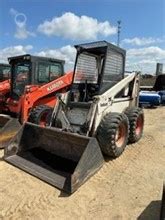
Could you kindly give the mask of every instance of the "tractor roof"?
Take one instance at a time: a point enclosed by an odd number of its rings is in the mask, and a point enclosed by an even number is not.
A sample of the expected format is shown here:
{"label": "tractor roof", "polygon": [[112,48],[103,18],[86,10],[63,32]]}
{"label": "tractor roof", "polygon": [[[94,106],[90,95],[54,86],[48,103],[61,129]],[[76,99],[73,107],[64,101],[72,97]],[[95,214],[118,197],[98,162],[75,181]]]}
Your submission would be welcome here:
{"label": "tractor roof", "polygon": [[122,54],[125,56],[126,52],[125,50],[121,48],[106,41],[98,41],[94,42],[88,43],[83,44],[75,45],[75,48],[78,50],[82,51],[84,50],[96,53],[106,53],[107,50],[112,50]]}
{"label": "tractor roof", "polygon": [[8,59],[9,63],[19,60],[29,60],[33,62],[43,61],[52,62],[56,62],[63,63],[64,65],[65,61],[63,60],[47,57],[35,56],[29,54],[26,54],[22,55],[13,57],[9,57]]}

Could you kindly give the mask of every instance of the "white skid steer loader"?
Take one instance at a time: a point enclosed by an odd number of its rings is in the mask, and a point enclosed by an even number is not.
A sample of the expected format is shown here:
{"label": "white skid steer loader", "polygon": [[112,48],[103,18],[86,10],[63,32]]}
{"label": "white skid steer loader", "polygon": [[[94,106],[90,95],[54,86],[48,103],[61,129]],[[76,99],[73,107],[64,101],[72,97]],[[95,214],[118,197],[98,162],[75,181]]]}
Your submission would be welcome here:
{"label": "white skid steer loader", "polygon": [[122,154],[128,142],[132,143],[137,141],[141,138],[143,131],[144,117],[142,109],[138,108],[139,84],[139,73],[133,73],[124,78],[125,54],[124,50],[105,41],[76,45],[77,53],[74,70],[74,75],[71,89],[65,97],[65,102],[62,97],[58,96],[58,103],[52,112],[48,127],[44,128],[30,123],[26,123],[5,150],[5,160],[10,163],[67,192],[72,193],[93,174],[100,169],[103,164],[103,154],[116,158]]}

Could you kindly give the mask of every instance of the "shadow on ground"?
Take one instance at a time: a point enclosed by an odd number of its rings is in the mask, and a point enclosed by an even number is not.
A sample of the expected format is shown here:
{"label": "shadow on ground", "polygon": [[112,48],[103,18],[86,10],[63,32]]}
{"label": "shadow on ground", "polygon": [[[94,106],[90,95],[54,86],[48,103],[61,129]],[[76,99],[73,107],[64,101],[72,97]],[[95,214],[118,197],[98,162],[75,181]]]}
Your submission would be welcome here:
{"label": "shadow on ground", "polygon": [[158,220],[160,219],[160,215],[161,201],[152,201],[143,211],[139,216],[137,219],[138,220]]}

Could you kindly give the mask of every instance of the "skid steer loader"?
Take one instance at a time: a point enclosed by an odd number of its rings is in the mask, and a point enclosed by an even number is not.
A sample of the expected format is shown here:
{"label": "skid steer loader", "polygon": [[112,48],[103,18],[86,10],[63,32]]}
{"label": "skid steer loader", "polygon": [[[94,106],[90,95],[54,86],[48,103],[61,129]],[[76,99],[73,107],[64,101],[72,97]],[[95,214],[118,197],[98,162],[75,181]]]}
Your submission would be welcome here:
{"label": "skid steer loader", "polygon": [[47,119],[52,112],[55,105],[56,101],[55,95],[57,91],[62,93],[66,91],[69,87],[71,85],[73,73],[71,72],[64,74],[64,61],[55,59],[35,56],[27,54],[20,56],[12,57],[8,59],[11,66],[11,73],[10,88],[8,88],[8,94],[6,89],[6,93],[2,100],[0,105],[2,114],[0,114],[0,148],[4,148],[4,147],[8,142],[16,133],[20,127],[24,122],[29,121],[44,126],[47,121]]}
{"label": "skid steer loader", "polygon": [[29,123],[25,123],[20,131],[12,140],[5,150],[4,159],[8,162],[53,185],[71,194],[90,177],[103,166],[103,154],[115,158],[121,155],[125,148],[128,142],[134,143],[141,138],[143,130],[144,117],[142,109],[138,108],[139,73],[133,73],[124,78],[125,54],[124,50],[105,41],[99,41],[75,46],[77,50],[77,53],[74,70],[74,75],[71,90],[68,92],[67,101],[63,102],[63,99],[59,93],[57,97],[57,102],[48,125],[44,128],[34,124]]}

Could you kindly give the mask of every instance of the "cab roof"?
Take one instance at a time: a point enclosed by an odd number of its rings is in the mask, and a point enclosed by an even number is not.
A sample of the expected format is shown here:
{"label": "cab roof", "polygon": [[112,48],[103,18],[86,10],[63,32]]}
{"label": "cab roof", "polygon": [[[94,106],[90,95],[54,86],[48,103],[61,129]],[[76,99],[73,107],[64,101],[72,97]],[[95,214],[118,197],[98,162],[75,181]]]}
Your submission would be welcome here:
{"label": "cab roof", "polygon": [[64,64],[66,62],[63,60],[54,58],[46,57],[36,56],[28,54],[25,54],[23,55],[11,57],[8,58],[9,63],[10,63],[20,60],[20,61],[25,60],[30,60],[32,62],[44,61],[51,62],[56,62]]}
{"label": "cab roof", "polygon": [[98,41],[94,42],[88,43],[83,44],[75,45],[75,49],[76,47],[77,51],[81,51],[80,52],[84,50],[87,51],[95,53],[103,53],[105,54],[107,50],[112,50],[117,52],[123,55],[124,57],[126,54],[126,50],[123,49],[117,46],[106,41]]}

